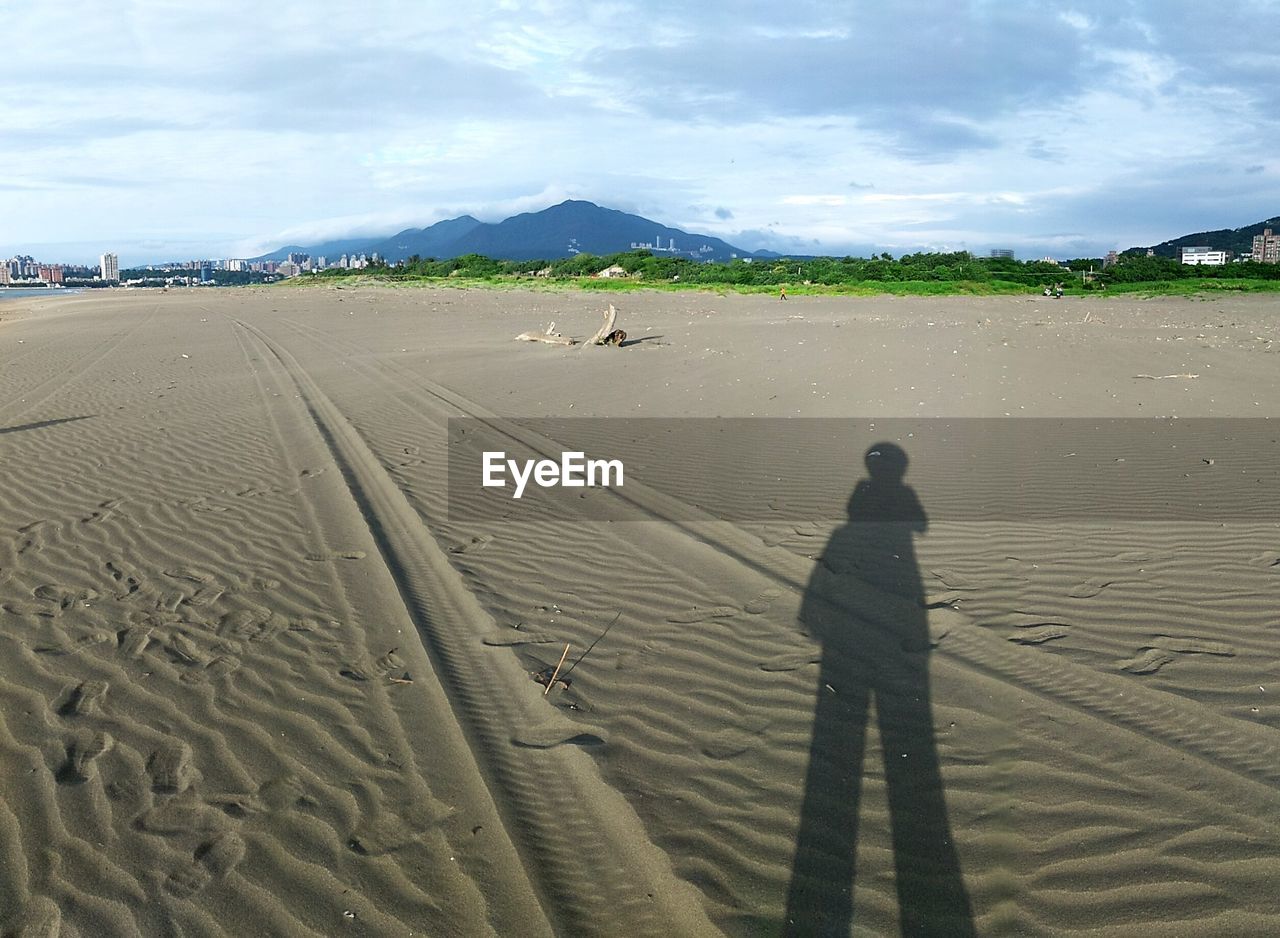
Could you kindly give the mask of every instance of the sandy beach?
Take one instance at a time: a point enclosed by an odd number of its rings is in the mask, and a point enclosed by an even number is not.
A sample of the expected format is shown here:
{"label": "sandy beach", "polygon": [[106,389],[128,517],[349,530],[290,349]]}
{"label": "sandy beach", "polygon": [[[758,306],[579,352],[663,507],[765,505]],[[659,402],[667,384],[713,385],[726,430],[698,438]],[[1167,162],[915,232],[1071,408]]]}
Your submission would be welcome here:
{"label": "sandy beach", "polygon": [[[1275,517],[1280,378],[1275,298],[812,297],[368,288],[107,291],[0,302],[0,935],[60,935],[1235,935],[1280,933],[1280,528]],[[583,492],[583,518],[552,508],[494,517],[450,467],[451,434],[476,428],[496,445],[547,452],[567,442],[547,420],[610,418],[619,453],[676,466],[674,483]],[[770,496],[636,436],[634,419],[850,420],[889,445],[867,464],[812,458],[780,439],[728,435],[718,452],[779,471]],[[1020,505],[1002,517],[968,510],[959,447],[935,433],[940,421],[959,421],[965,453],[990,449],[983,498]],[[589,337],[610,301],[630,339],[623,348],[560,348],[512,340],[553,320],[565,335]],[[1062,425],[1107,420],[1106,450],[1090,454],[1092,511],[1072,512],[1080,483]],[[1155,451],[1144,433],[1164,418],[1199,422],[1188,443]],[[812,508],[806,494],[833,479],[849,518]],[[696,492],[709,481],[741,510],[714,519]],[[1026,419],[1030,435],[987,433],[990,418]],[[546,686],[568,643],[567,663],[569,680]],[[1137,471],[1156,452],[1170,480]]]}

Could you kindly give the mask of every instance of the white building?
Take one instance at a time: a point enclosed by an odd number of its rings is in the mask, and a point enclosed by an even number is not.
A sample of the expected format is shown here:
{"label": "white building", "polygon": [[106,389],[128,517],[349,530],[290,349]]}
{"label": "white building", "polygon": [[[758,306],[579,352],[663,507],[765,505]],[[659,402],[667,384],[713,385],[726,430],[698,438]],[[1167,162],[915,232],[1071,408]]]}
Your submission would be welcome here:
{"label": "white building", "polygon": [[119,273],[118,256],[110,253],[106,253],[100,256],[100,272],[102,280],[112,282],[118,282],[120,278]]}
{"label": "white building", "polygon": [[1207,246],[1186,246],[1181,249],[1181,263],[1191,265],[1222,266],[1227,263],[1227,252],[1223,250],[1215,250]]}

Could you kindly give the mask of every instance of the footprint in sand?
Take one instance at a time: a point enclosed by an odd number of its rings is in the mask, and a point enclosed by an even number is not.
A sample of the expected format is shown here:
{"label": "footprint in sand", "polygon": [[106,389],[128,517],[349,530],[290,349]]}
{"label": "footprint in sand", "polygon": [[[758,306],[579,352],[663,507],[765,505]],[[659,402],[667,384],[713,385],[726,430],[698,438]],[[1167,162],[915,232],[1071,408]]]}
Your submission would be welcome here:
{"label": "footprint in sand", "polygon": [[744,605],[744,611],[749,614],[761,614],[767,611],[776,600],[784,595],[785,590],[770,587],[766,589]]}
{"label": "footprint in sand", "polygon": [[393,811],[384,806],[384,800],[378,791],[365,783],[357,783],[352,789],[360,808],[360,819],[355,829],[347,838],[347,847],[360,855],[377,856],[392,853],[417,841],[454,814],[454,809],[438,799],[423,787],[404,800]]}
{"label": "footprint in sand", "polygon": [[766,672],[787,672],[799,670],[810,665],[819,663],[823,657],[821,651],[816,649],[809,649],[784,654],[768,661],[759,663],[759,668]]}
{"label": "footprint in sand", "polygon": [[165,881],[165,889],[177,898],[189,898],[215,882],[224,878],[244,859],[247,845],[239,835],[231,831],[223,831],[201,844],[194,852],[192,862],[172,871]]}
{"label": "footprint in sand", "polygon": [[172,568],[164,571],[164,575],[170,578],[175,579],[186,580],[203,586],[213,583],[215,578],[212,573],[190,568]]}
{"label": "footprint in sand", "polygon": [[1108,587],[1112,585],[1115,581],[1099,577],[1087,579],[1073,588],[1068,595],[1072,598],[1090,598],[1099,594]]}
{"label": "footprint in sand", "polygon": [[64,783],[80,783],[88,780],[96,775],[96,759],[112,748],[114,740],[110,735],[104,732],[87,729],[76,730],[66,741],[66,762],[57,775],[57,781]]}
{"label": "footprint in sand", "polygon": [[16,616],[52,616],[52,610],[45,604],[26,603],[18,601],[12,601],[0,605],[0,609]]}
{"label": "footprint in sand", "polygon": [[59,715],[69,717],[96,713],[100,710],[109,686],[106,680],[88,680],[66,688],[60,698],[62,702],[57,706],[56,711]]}
{"label": "footprint in sand", "polygon": [[189,792],[162,801],[161,803],[142,812],[135,821],[135,827],[151,834],[170,835],[208,834],[228,829],[232,823],[228,816],[216,808],[201,802]]}
{"label": "footprint in sand", "polygon": [[99,593],[95,590],[62,586],[57,584],[47,584],[36,588],[33,592],[34,597],[40,601],[58,606],[61,611],[78,604],[91,602],[99,599]]}
{"label": "footprint in sand", "polygon": [[966,598],[963,591],[951,589],[927,594],[923,604],[927,608],[934,608],[951,607],[961,602]]}
{"label": "footprint in sand", "polygon": [[729,759],[746,753],[757,747],[761,741],[761,736],[769,724],[763,720],[757,720],[747,725],[727,727],[709,736],[700,748],[702,753],[712,759],[721,760]]}
{"label": "footprint in sand", "polygon": [[182,792],[189,788],[197,779],[198,773],[194,765],[194,757],[190,745],[182,741],[172,741],[166,743],[152,753],[147,763],[147,770],[152,780],[154,790],[168,792]]}
{"label": "footprint in sand", "polygon": [[90,515],[80,519],[82,523],[97,523],[104,522],[110,519],[115,509],[119,507],[125,500],[121,498],[115,498],[102,502],[97,506],[97,510],[92,511]]}
{"label": "footprint in sand", "polygon": [[109,561],[105,563],[105,568],[115,582],[124,589],[124,592],[118,592],[114,595],[117,600],[123,600],[140,591],[142,584],[141,578],[124,570],[123,565],[118,561]]}
{"label": "footprint in sand", "polygon": [[1204,654],[1222,657],[1235,657],[1236,649],[1229,644],[1193,637],[1183,637],[1159,635],[1154,637],[1154,645],[1140,650],[1136,656],[1118,663],[1119,669],[1136,674],[1145,674],[1154,673],[1175,660],[1175,654]]}
{"label": "footprint in sand", "polygon": [[154,628],[150,626],[135,626],[118,632],[118,647],[120,654],[127,658],[136,660],[140,658],[150,644]]}
{"label": "footprint in sand", "polygon": [[49,642],[45,642],[32,646],[32,650],[38,654],[56,656],[72,656],[88,649],[111,642],[114,636],[104,631],[95,630],[80,635],[73,639]]}
{"label": "footprint in sand", "polygon": [[1070,630],[1064,626],[1050,624],[1027,628],[1007,636],[1008,641],[1026,645],[1034,645],[1065,637],[1070,634]]}
{"label": "footprint in sand", "polygon": [[1236,649],[1229,644],[1193,637],[1181,637],[1158,635],[1154,640],[1155,647],[1168,651],[1183,654],[1206,654],[1215,656],[1232,657],[1236,656]]}
{"label": "footprint in sand", "polygon": [[222,587],[214,585],[199,588],[192,596],[188,597],[184,600],[185,604],[195,607],[203,607],[211,605],[223,596],[225,589]]}
{"label": "footprint in sand", "polygon": [[704,607],[695,606],[687,610],[667,617],[668,622],[683,624],[697,623],[719,618],[728,618],[736,615],[739,611],[736,607],[725,605],[720,606]]}
{"label": "footprint in sand", "polygon": [[202,668],[198,670],[184,672],[179,678],[182,682],[192,684],[199,684],[217,680],[233,673],[240,667],[240,661],[237,657],[230,655],[218,655]]}
{"label": "footprint in sand", "polygon": [[360,560],[366,557],[366,552],[359,550],[339,550],[341,551],[319,552],[314,552],[306,554],[305,559],[315,562],[322,562],[342,559],[351,560]]}
{"label": "footprint in sand", "polygon": [[793,534],[792,529],[788,528],[784,530],[771,529],[764,532],[759,535],[762,542],[766,547],[773,547],[785,543]]}
{"label": "footprint in sand", "polygon": [[1135,674],[1148,674],[1157,672],[1164,666],[1174,661],[1174,655],[1161,649],[1153,648],[1140,653],[1135,657],[1118,663],[1119,668],[1124,671]]}
{"label": "footprint in sand", "polygon": [[169,633],[164,642],[164,647],[174,662],[183,665],[202,665],[207,660],[197,644],[182,632],[176,630]]}
{"label": "footprint in sand", "polygon": [[136,818],[151,808],[155,801],[155,796],[147,779],[140,772],[136,774],[123,774],[112,779],[105,787],[105,792],[114,804],[113,813],[117,812],[123,816]]}
{"label": "footprint in sand", "polygon": [[466,543],[450,547],[449,552],[456,554],[463,554],[478,553],[484,550],[493,540],[493,535],[484,534],[472,538]]}
{"label": "footprint in sand", "polygon": [[43,550],[46,542],[47,530],[51,523],[47,520],[40,520],[17,528],[20,535],[18,547],[16,553],[22,555],[31,552],[38,552]]}
{"label": "footprint in sand", "polygon": [[295,774],[285,774],[264,782],[254,793],[228,793],[210,797],[208,801],[232,818],[242,818],[258,814],[268,814],[316,804],[307,794],[302,782]]}
{"label": "footprint in sand", "polygon": [[1170,555],[1152,551],[1138,550],[1134,550],[1116,554],[1113,560],[1123,563],[1147,563],[1166,558]]}
{"label": "footprint in sand", "polygon": [[183,503],[193,511],[204,512],[221,513],[229,511],[229,507],[215,504],[209,502],[205,499],[201,498],[187,503]]}
{"label": "footprint in sand", "polygon": [[367,681],[382,678],[396,679],[398,675],[405,675],[399,680],[405,680],[409,677],[404,670],[406,666],[404,661],[397,653],[398,649],[393,649],[374,661],[371,667],[347,666],[339,670],[339,675],[355,681]]}
{"label": "footprint in sand", "polygon": [[238,610],[222,615],[215,630],[220,637],[252,642],[264,640],[272,637],[288,627],[287,619],[277,619],[270,610],[260,607],[247,610]]}
{"label": "footprint in sand", "polygon": [[980,589],[980,585],[969,577],[951,569],[946,568],[932,571],[933,575],[952,591],[972,591]]}

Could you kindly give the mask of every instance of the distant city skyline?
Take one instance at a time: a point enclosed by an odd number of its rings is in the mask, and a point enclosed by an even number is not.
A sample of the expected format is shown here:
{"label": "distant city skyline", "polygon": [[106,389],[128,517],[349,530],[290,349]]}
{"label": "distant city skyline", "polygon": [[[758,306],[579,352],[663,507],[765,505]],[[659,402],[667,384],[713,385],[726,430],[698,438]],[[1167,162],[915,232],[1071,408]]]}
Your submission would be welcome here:
{"label": "distant city skyline", "polygon": [[236,0],[218,10],[162,3],[18,5],[0,0],[0,10],[49,43],[10,43],[0,67],[6,111],[0,148],[0,255],[27,254],[89,264],[112,250],[124,266],[189,257],[250,257],[287,244],[386,234],[469,212],[485,222],[579,197],[752,249],[834,254],[1012,248],[1021,256],[1091,256],[1201,230],[1245,225],[1280,213],[1280,162],[1273,149],[1280,102],[1272,92],[1280,5],[1248,1],[1211,9],[1185,2],[835,4],[798,0],[784,11],[762,4],[487,0],[469,5],[375,1],[356,15],[350,5],[319,2],[272,15]]}

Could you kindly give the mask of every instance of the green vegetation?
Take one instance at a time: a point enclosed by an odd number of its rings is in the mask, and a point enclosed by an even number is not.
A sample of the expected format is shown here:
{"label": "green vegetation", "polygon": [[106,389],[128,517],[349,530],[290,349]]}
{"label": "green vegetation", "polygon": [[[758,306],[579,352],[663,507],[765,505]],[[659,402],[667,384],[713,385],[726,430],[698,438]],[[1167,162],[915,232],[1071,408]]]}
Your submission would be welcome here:
{"label": "green vegetation", "polygon": [[[1067,269],[1051,262],[975,257],[966,252],[904,255],[896,259],[886,253],[870,258],[775,258],[706,263],[640,251],[602,256],[586,254],[546,261],[502,261],[471,253],[447,260],[413,258],[394,266],[379,264],[357,271],[331,269],[303,278],[308,283],[446,284],[504,286],[576,286],[612,290],[651,289],[709,289],[719,291],[775,293],[783,288],[795,295],[814,293],[928,295],[961,294],[1014,294],[1036,292],[1058,283],[1069,293],[1100,291],[1161,294],[1182,294],[1221,290],[1280,290],[1280,266],[1247,262],[1218,267],[1186,266],[1166,258],[1127,254],[1105,269],[1101,258],[1068,261]],[[626,276],[597,279],[595,275],[607,268],[620,267]]]}

